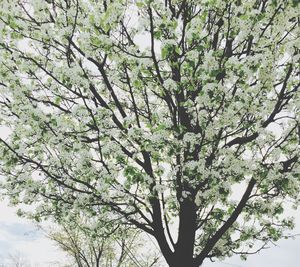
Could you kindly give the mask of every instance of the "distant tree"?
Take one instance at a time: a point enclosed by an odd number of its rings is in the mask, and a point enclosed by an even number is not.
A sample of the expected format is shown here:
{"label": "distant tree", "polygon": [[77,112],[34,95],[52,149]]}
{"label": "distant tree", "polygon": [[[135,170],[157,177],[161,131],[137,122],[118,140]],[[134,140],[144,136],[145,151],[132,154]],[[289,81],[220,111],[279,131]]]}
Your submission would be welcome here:
{"label": "distant tree", "polygon": [[133,232],[132,230],[126,229],[121,230],[118,226],[113,227],[109,233],[107,227],[99,226],[96,220],[92,220],[76,216],[72,216],[72,220],[62,222],[51,230],[45,230],[48,236],[51,240],[55,241],[58,246],[69,255],[72,261],[70,266],[85,267],[154,267],[160,258],[153,253],[151,253],[151,246],[148,247],[148,258],[143,258],[143,256],[139,255],[139,246],[141,246],[141,239],[138,232]]}
{"label": "distant tree", "polygon": [[35,204],[37,218],[55,213],[65,216],[76,210],[100,220],[105,211],[119,223],[136,227],[155,238],[169,267],[198,267],[207,259],[230,257],[234,254],[245,256],[256,252],[282,237],[286,230],[293,227],[293,221],[283,215],[286,199],[297,206],[299,202],[300,181],[299,152],[299,131],[300,84],[299,77],[300,9],[298,0],[173,0],[131,0],[98,1],[92,0],[0,0],[0,86],[1,124],[9,127],[11,133],[7,139],[0,139],[1,172],[6,178],[5,188],[13,203]]}
{"label": "distant tree", "polygon": [[13,253],[10,253],[6,256],[1,259],[3,260],[4,258],[4,263],[0,263],[0,267],[31,267],[31,264],[29,263],[27,258],[18,251],[17,251]]}

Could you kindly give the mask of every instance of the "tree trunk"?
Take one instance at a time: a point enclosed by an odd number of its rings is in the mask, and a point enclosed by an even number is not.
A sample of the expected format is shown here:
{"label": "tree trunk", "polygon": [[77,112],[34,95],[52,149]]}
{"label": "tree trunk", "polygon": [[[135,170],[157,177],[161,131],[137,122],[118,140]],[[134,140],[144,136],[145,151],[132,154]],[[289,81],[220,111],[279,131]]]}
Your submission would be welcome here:
{"label": "tree trunk", "polygon": [[199,267],[199,265],[197,266],[194,261],[193,258],[189,259],[185,259],[182,257],[177,257],[176,263],[175,261],[174,263],[169,265],[169,267]]}
{"label": "tree trunk", "polygon": [[194,246],[195,241],[196,223],[196,209],[195,205],[191,200],[186,199],[180,204],[179,225],[178,239],[177,241],[173,257],[174,260],[170,267],[197,267],[193,258]]}

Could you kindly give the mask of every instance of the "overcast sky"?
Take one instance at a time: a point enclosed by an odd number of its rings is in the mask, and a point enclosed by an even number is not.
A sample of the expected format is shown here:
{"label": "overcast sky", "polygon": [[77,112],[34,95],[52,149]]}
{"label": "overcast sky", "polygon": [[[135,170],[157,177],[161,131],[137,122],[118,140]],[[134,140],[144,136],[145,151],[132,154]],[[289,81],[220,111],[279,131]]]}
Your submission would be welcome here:
{"label": "overcast sky", "polygon": [[31,222],[19,217],[15,213],[15,209],[8,206],[6,201],[2,201],[0,204],[0,264],[6,263],[10,255],[20,255],[33,266],[38,266],[42,267],[47,266],[52,267],[59,265],[53,262],[61,263],[67,260],[65,254],[57,248],[53,242],[46,238],[42,232]]}

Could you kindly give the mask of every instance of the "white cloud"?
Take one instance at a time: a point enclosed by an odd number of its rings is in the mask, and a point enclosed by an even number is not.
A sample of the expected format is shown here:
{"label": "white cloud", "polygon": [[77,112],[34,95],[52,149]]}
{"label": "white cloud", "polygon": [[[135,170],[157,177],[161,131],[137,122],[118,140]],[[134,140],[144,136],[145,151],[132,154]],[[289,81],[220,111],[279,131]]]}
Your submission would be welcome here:
{"label": "white cloud", "polygon": [[43,267],[48,266],[54,266],[54,262],[58,262],[62,263],[67,261],[66,255],[60,250],[56,246],[54,242],[46,238],[41,231],[37,229],[33,222],[23,218],[18,217],[16,214],[16,208],[9,207],[7,201],[0,202],[0,249],[1,253],[0,257],[1,259],[0,263],[10,256],[8,254],[19,254],[34,266],[39,266]]}
{"label": "white cloud", "polygon": [[[21,218],[19,218],[16,214],[16,209],[12,207],[9,207],[8,203],[5,199],[4,201],[0,202],[0,223],[13,223],[20,222]],[[25,220],[22,219],[22,223],[25,224],[30,224],[29,221]]]}

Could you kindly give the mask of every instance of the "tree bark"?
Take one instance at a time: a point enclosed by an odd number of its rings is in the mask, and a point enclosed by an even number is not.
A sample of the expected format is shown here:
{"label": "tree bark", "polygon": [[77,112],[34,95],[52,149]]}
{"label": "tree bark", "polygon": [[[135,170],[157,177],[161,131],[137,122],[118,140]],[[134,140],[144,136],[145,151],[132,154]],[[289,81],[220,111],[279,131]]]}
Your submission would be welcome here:
{"label": "tree bark", "polygon": [[179,224],[178,238],[177,242],[175,246],[174,257],[173,256],[174,262],[170,267],[196,267],[193,257],[194,252],[194,248],[196,228],[196,217],[197,219],[196,211],[196,207],[194,203],[187,198],[182,203],[181,201],[179,219],[180,219]]}

